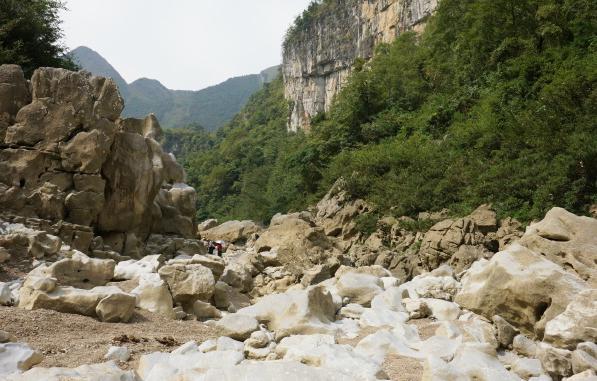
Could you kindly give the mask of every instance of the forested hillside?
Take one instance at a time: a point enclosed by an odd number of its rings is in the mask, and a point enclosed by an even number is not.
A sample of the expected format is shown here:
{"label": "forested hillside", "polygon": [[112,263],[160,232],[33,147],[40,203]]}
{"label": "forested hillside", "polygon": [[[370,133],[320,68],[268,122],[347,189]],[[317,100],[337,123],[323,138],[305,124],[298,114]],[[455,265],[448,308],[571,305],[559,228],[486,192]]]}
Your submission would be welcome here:
{"label": "forested hillside", "polygon": [[150,113],[156,114],[162,126],[168,128],[183,128],[190,125],[200,125],[209,130],[218,129],[230,121],[241,109],[245,104],[250,96],[262,87],[266,83],[272,80],[272,73],[278,74],[278,66],[269,68],[258,74],[247,75],[231,78],[219,84],[197,91],[171,90],[155,79],[141,78],[129,84],[124,79],[112,65],[98,53],[87,47],[81,46],[70,52],[70,56],[79,66],[95,75],[105,76],[114,79],[125,101],[125,108],[123,115],[129,117],[143,117]]}
{"label": "forested hillside", "polygon": [[186,166],[192,183],[200,193],[200,217],[252,218],[266,221],[275,212],[302,208],[319,197],[341,175],[347,179],[352,193],[373,203],[382,213],[414,214],[420,211],[446,208],[463,213],[482,203],[493,203],[498,211],[526,221],[542,216],[548,209],[557,205],[582,214],[587,205],[597,200],[597,9],[591,0],[443,0],[423,34],[403,33],[393,44],[380,46],[370,63],[358,62],[349,82],[336,99],[330,111],[313,121],[311,132],[308,136],[286,133],[288,105],[283,96],[280,78],[256,95],[230,125],[215,137],[213,147],[187,157]]}

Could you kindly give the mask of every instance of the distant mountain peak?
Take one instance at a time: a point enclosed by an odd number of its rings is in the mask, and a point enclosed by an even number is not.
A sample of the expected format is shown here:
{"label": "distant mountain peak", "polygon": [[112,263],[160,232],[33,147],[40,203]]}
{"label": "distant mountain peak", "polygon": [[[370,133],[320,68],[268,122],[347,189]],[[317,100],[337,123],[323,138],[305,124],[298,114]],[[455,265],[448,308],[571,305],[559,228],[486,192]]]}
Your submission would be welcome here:
{"label": "distant mountain peak", "polygon": [[147,78],[139,78],[128,85],[125,80],[111,64],[97,52],[85,46],[80,46],[72,51],[71,55],[79,66],[93,74],[111,78],[116,82],[125,101],[126,106],[122,116],[129,117],[143,117],[150,113],[154,113],[164,127],[174,128],[197,124],[204,126],[207,130],[214,130],[221,127],[227,123],[238,113],[248,100],[250,96],[262,87],[264,83],[271,82],[279,74],[279,66],[269,68],[258,74],[247,75],[231,78],[219,84],[197,91],[189,91],[171,90],[165,87],[159,80]]}
{"label": "distant mountain peak", "polygon": [[125,80],[115,68],[102,56],[97,52],[90,48],[85,46],[80,46],[70,52],[73,59],[80,67],[92,73],[92,74],[112,78],[118,86],[122,95],[126,98],[128,94],[128,86]]}

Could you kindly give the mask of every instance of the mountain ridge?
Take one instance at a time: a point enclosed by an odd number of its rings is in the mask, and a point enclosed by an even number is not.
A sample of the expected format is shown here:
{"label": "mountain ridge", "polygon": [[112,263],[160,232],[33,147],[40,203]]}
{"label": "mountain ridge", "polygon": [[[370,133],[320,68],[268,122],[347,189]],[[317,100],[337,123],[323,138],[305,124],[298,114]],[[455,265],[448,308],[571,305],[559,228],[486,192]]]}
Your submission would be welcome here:
{"label": "mountain ridge", "polygon": [[198,90],[177,90],[169,89],[158,80],[145,77],[139,78],[129,84],[112,65],[100,54],[87,46],[80,46],[70,53],[76,63],[93,74],[112,78],[116,83],[125,101],[124,117],[142,117],[149,113],[154,113],[158,118],[163,126],[167,128],[180,128],[192,125],[200,125],[209,130],[216,130],[228,123],[241,109],[246,103],[251,95],[263,87],[265,83],[271,82],[279,70],[279,66],[270,67],[257,74],[251,74],[229,78],[221,83]]}

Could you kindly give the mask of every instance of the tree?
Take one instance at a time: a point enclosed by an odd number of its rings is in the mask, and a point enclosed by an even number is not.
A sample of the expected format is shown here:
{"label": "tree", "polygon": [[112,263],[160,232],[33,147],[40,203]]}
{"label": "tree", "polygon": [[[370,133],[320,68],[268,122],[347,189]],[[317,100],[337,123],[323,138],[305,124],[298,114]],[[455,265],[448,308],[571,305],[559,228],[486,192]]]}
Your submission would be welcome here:
{"label": "tree", "polygon": [[44,66],[61,67],[73,70],[78,68],[67,54],[67,49],[60,42],[63,35],[60,25],[59,11],[66,8],[61,0],[0,0],[0,64],[17,64],[21,66],[27,76],[31,75],[36,68]]}

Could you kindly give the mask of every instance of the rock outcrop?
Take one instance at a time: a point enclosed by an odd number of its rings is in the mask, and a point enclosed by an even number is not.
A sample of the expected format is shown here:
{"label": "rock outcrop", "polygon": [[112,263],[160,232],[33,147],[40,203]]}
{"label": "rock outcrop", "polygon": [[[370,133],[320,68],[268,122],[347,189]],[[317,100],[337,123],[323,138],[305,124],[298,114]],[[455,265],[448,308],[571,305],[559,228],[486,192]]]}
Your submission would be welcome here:
{"label": "rock outcrop", "polygon": [[291,113],[288,130],[308,129],[311,118],[324,111],[328,110],[334,97],[342,87],[353,69],[353,65],[358,58],[367,60],[372,57],[376,45],[382,42],[391,42],[401,31],[412,29],[418,30],[422,29],[426,20],[437,6],[437,0],[390,0],[356,1],[352,0],[332,1],[327,0],[316,6],[319,10],[305,22],[291,28],[285,41],[282,71],[284,76],[285,96],[291,103]]}
{"label": "rock outcrop", "polygon": [[124,104],[112,79],[92,76],[85,72],[73,72],[62,69],[42,68],[35,71],[29,84],[18,66],[3,64],[0,68],[0,116],[0,207],[2,211],[29,218],[36,218],[65,225],[56,227],[59,236],[69,244],[75,244],[78,250],[92,252],[91,241],[94,235],[104,236],[110,250],[126,254],[142,255],[135,247],[144,242],[151,233],[177,234],[188,237],[194,236],[195,191],[184,184],[184,172],[171,155],[164,152],[157,141],[162,134],[156,118],[151,115],[144,120],[119,118]]}

